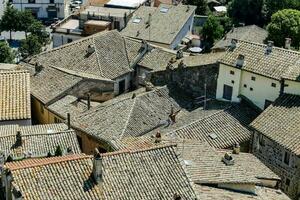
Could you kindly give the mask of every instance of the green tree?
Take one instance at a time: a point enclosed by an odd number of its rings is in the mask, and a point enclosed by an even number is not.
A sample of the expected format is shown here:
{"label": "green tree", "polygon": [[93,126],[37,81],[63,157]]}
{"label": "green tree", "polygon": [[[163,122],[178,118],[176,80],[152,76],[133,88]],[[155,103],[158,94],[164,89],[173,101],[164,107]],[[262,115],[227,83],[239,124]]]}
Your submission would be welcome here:
{"label": "green tree", "polygon": [[272,15],[278,11],[285,9],[296,9],[300,10],[300,1],[298,0],[265,0],[265,6],[267,18],[268,22],[270,20]]}
{"label": "green tree", "polygon": [[228,13],[231,18],[232,18],[234,23],[236,24],[240,23],[244,23],[247,25],[255,24],[259,25],[263,25],[264,24],[265,16],[263,15],[264,7],[264,0],[232,0],[229,4],[228,9]]}
{"label": "green tree", "polygon": [[272,40],[276,46],[280,46],[280,47],[284,46],[285,42],[285,38],[292,38],[292,44],[290,45],[298,49],[299,49],[300,37],[300,11],[298,10],[289,9],[285,9],[280,11],[279,11],[272,15],[270,24],[267,26],[268,34],[268,40]]}
{"label": "green tree", "polygon": [[15,56],[11,49],[6,42],[0,42],[0,63],[13,63],[14,61]]}
{"label": "green tree", "polygon": [[25,33],[26,38],[27,36],[27,32],[31,32],[30,31],[29,29],[32,24],[36,21],[37,21],[33,16],[30,10],[26,10],[22,11],[19,11],[18,13],[20,21],[18,29],[20,30],[18,31],[24,31]]}
{"label": "green tree", "polygon": [[209,50],[211,48],[214,43],[216,39],[220,39],[222,36],[224,32],[224,30],[218,19],[214,15],[210,15],[204,25],[202,30],[202,34],[205,40],[206,46]]}
{"label": "green tree", "polygon": [[18,11],[10,5],[8,4],[6,7],[6,9],[3,14],[1,22],[1,27],[2,31],[9,31],[10,33],[10,41],[12,38],[12,31],[16,31],[19,30],[19,25],[20,21],[19,18]]}
{"label": "green tree", "polygon": [[62,150],[59,144],[56,148],[55,152],[55,156],[62,156]]}
{"label": "green tree", "polygon": [[6,160],[6,162],[13,162],[13,159],[11,155],[9,155]]}
{"label": "green tree", "polygon": [[39,38],[35,35],[32,34],[28,36],[27,39],[21,41],[21,45],[19,49],[20,52],[22,56],[23,57],[25,58],[29,56],[35,55],[41,52],[42,48],[42,44],[40,43]]}
{"label": "green tree", "polygon": [[187,4],[189,5],[193,5],[197,6],[195,13],[196,11],[196,14],[201,15],[206,15],[208,8],[207,4],[207,0],[187,0]]}
{"label": "green tree", "polygon": [[28,27],[27,31],[31,33],[33,35],[37,36],[39,41],[41,44],[45,44],[47,43],[49,39],[49,35],[45,29],[45,27],[40,21],[34,20]]}

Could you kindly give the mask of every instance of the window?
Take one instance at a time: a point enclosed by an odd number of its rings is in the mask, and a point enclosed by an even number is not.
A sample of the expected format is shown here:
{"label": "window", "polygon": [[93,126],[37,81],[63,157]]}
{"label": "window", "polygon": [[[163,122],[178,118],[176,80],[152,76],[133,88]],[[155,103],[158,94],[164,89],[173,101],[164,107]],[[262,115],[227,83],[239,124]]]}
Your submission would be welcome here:
{"label": "window", "polygon": [[276,83],[271,83],[272,88],[273,87],[276,87]]}
{"label": "window", "polygon": [[44,108],[42,104],[40,102],[40,109],[42,114],[44,114]]}
{"label": "window", "polygon": [[284,163],[288,165],[289,165],[290,159],[290,154],[287,152],[285,152],[284,157]]}
{"label": "window", "polygon": [[257,80],[256,79],[256,77],[252,76],[251,79],[253,81]]}
{"label": "window", "polygon": [[232,80],[231,83],[234,84],[234,80]]}
{"label": "window", "polygon": [[54,4],[54,0],[50,0],[50,4]]}
{"label": "window", "polygon": [[230,74],[233,75],[235,74],[235,72],[231,70],[230,69]]}
{"label": "window", "polygon": [[286,185],[289,186],[290,186],[290,179],[286,178]]}
{"label": "window", "polygon": [[67,43],[71,43],[73,40],[70,38],[68,38],[67,41]]}
{"label": "window", "polygon": [[28,0],[28,3],[30,3],[34,4],[35,2],[35,0]]}
{"label": "window", "polygon": [[242,85],[245,87],[243,88],[247,88],[247,84]]}
{"label": "window", "polygon": [[253,89],[254,88],[250,87],[250,91],[253,91]]}

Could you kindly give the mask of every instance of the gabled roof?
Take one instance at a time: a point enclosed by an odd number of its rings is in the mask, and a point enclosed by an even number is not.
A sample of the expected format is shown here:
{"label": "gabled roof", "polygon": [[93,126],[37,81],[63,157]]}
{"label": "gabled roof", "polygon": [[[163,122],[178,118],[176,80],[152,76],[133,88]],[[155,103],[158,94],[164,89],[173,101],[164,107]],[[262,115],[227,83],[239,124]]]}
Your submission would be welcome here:
{"label": "gabled roof", "polygon": [[[23,158],[26,153],[28,157],[30,153],[30,157],[46,157],[49,151],[53,156],[56,149],[58,145],[59,145],[64,153],[66,153],[68,147],[71,149],[73,153],[80,153],[79,145],[74,130],[68,130],[66,124],[50,124],[46,125],[24,126],[10,125],[4,126],[0,126],[0,150],[4,152],[5,157],[11,155],[13,159]],[[16,139],[17,131],[20,131],[21,135],[22,143],[20,146],[16,145]]]}
{"label": "gabled roof", "polygon": [[[168,44],[168,45],[172,43],[189,18],[192,16],[196,8],[195,6],[185,5],[180,4],[176,6],[162,4],[158,7],[141,6],[134,12],[133,16],[121,33],[125,36],[154,42],[159,43]],[[150,26],[146,25],[148,21],[150,13],[151,15]]]}
{"label": "gabled roof", "polygon": [[293,154],[300,155],[300,95],[285,94],[280,97],[271,105],[260,115],[251,123],[251,127],[253,128],[270,139],[274,141],[286,149],[290,150]]}
{"label": "gabled roof", "polygon": [[71,197],[74,199],[105,199],[110,200],[121,199],[143,200],[152,199],[172,199],[176,193],[184,199],[195,199],[196,195],[179,159],[175,146],[161,146],[155,148],[136,151],[130,151],[102,154],[102,159],[103,183],[96,185],[91,175],[92,173],[93,160],[90,156],[80,155],[68,155],[68,156],[39,159],[10,163],[6,164],[6,168],[10,169],[13,179],[12,185],[20,191],[24,199],[41,199],[45,198],[58,199],[66,199]]}
{"label": "gabled roof", "polygon": [[4,70],[0,72],[0,121],[30,119],[31,117],[30,89],[30,77],[29,72],[22,70]]}
{"label": "gabled roof", "polygon": [[220,109],[210,111],[208,108],[207,112],[203,112],[195,119],[191,120],[171,131],[167,135],[184,139],[188,139],[200,141],[204,141],[208,143],[212,146],[216,148],[228,148],[232,147],[236,143],[241,143],[249,141],[251,138],[251,132],[248,126],[254,118],[259,114],[251,108],[244,104],[230,104],[225,107]]}
{"label": "gabled roof", "polygon": [[274,79],[279,80],[282,78],[299,81],[300,71],[300,52],[288,50],[283,48],[273,47],[271,53],[266,54],[266,49],[267,45],[254,43],[243,41],[238,41],[236,48],[232,51],[233,50],[228,50],[225,55],[221,58],[219,62],[236,68],[237,59],[240,54],[245,56],[243,65],[240,69],[251,72]]}
{"label": "gabled roof", "polygon": [[164,124],[168,120],[172,105],[176,113],[180,108],[178,102],[171,96],[170,91],[167,87],[162,87],[149,92],[138,94],[133,98],[133,92],[131,96],[127,98],[122,98],[119,100],[112,100],[111,104],[105,102],[105,106],[100,105],[91,109],[90,110],[79,115],[74,120],[74,126],[92,135],[104,140],[109,141],[116,140],[124,136],[140,136]]}
{"label": "gabled roof", "polygon": [[[141,47],[141,43],[128,39],[126,39],[120,35],[118,31],[112,30],[114,31],[105,31],[73,42],[35,56],[28,62],[33,65],[36,63],[43,65],[44,67],[51,66],[73,71],[80,74],[82,73],[105,79],[114,79],[126,74],[133,70],[130,65],[130,63],[139,53]],[[88,53],[88,48],[90,44],[94,48],[94,52]]]}
{"label": "gabled roof", "polygon": [[257,43],[263,44],[268,35],[268,31],[255,25],[249,25],[247,26],[238,27],[234,28],[227,33],[226,36],[219,41],[215,43],[215,45],[211,48],[214,49],[225,49],[230,46],[231,42],[232,39],[243,40],[252,42]]}
{"label": "gabled roof", "polygon": [[222,150],[216,150],[212,147],[206,143],[201,143],[189,140],[184,140],[178,144],[178,151],[186,164],[186,169],[189,173],[193,182],[200,184],[219,184],[223,183],[244,184],[260,184],[262,179],[277,180],[281,179],[257,158],[252,154],[248,153],[232,154],[234,161],[234,165],[227,165],[222,161],[222,157],[224,157],[226,151]]}

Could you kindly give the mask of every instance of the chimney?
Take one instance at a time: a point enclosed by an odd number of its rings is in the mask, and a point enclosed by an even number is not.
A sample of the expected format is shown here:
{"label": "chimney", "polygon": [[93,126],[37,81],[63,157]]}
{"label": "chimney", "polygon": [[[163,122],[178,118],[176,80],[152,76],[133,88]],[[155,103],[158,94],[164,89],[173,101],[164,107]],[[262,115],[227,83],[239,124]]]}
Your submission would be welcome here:
{"label": "chimney", "polygon": [[160,143],[162,138],[161,139],[161,134],[159,130],[158,130],[155,136],[155,143]]}
{"label": "chimney", "polygon": [[291,47],[291,38],[285,38],[285,47],[286,49],[290,49]]}
{"label": "chimney", "polygon": [[16,143],[15,144],[17,147],[22,146],[22,139],[21,132],[19,131],[17,131],[16,138]]}
{"label": "chimney", "polygon": [[132,98],[133,100],[136,96],[136,93],[133,93]]}
{"label": "chimney", "polygon": [[183,51],[182,50],[178,50],[176,53],[176,59],[180,59],[183,58]]}
{"label": "chimney", "polygon": [[231,42],[230,47],[230,51],[232,51],[236,48],[237,44],[237,40],[236,39],[232,39]]}
{"label": "chimney", "polygon": [[151,82],[145,82],[145,84],[146,92],[154,90],[155,87],[154,86]]}
{"label": "chimney", "polygon": [[186,67],[186,66],[183,60],[182,59],[178,65],[178,68],[181,69],[187,68]]}
{"label": "chimney", "polygon": [[68,147],[67,150],[67,154],[73,154],[73,152],[72,147]]}
{"label": "chimney", "polygon": [[95,181],[98,185],[99,184],[102,182],[102,158],[97,148],[95,148],[95,151],[93,163],[93,169],[92,173]]}
{"label": "chimney", "polygon": [[176,193],[175,195],[174,193],[173,199],[176,200],[181,200],[182,199],[180,195]]}
{"label": "chimney", "polygon": [[236,143],[233,148],[233,154],[239,154],[240,152],[240,147],[239,143]]}
{"label": "chimney", "polygon": [[2,172],[4,165],[5,159],[5,155],[4,151],[1,150],[0,153],[0,174],[2,174]]}
{"label": "chimney", "polygon": [[36,64],[35,62],[35,73],[40,73],[38,72],[42,71],[43,67],[42,65],[37,62]]}
{"label": "chimney", "polygon": [[67,113],[67,122],[68,130],[72,129],[71,128],[70,119],[70,113]]}
{"label": "chimney", "polygon": [[171,112],[169,116],[173,124],[174,123],[176,122],[176,114],[178,114],[174,112],[174,108],[175,107],[171,106]]}
{"label": "chimney", "polygon": [[90,54],[94,53],[95,51],[95,49],[94,45],[90,44],[91,45],[88,45],[87,53]]}
{"label": "chimney", "polygon": [[87,104],[88,110],[90,110],[91,104],[91,97],[90,93],[88,93],[87,98]]}
{"label": "chimney", "polygon": [[137,38],[140,34],[140,31],[137,31],[136,36]]}
{"label": "chimney", "polygon": [[148,43],[144,40],[142,40],[142,49],[146,51],[148,50]]}
{"label": "chimney", "polygon": [[267,45],[265,54],[268,55],[272,52],[274,43],[273,41],[268,41],[268,44]]}
{"label": "chimney", "polygon": [[236,67],[242,68],[244,64],[244,60],[245,56],[241,54],[239,54],[236,62]]}
{"label": "chimney", "polygon": [[230,154],[226,152],[223,158],[222,159],[222,160],[226,165],[231,166],[229,165],[234,165],[234,159]]}

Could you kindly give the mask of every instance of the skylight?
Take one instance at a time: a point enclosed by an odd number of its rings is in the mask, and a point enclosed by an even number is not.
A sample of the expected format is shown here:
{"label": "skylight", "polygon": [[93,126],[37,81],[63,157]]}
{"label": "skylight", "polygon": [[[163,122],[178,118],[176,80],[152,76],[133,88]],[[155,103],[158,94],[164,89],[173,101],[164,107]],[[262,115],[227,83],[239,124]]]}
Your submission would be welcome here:
{"label": "skylight", "polygon": [[215,138],[216,140],[217,136],[215,133],[211,133],[210,135],[209,133],[209,137],[214,140]]}
{"label": "skylight", "polygon": [[142,18],[137,17],[133,19],[133,23],[140,23],[141,19]]}
{"label": "skylight", "polygon": [[163,8],[160,8],[160,12],[165,13],[167,13],[169,9],[165,7],[161,7]]}

